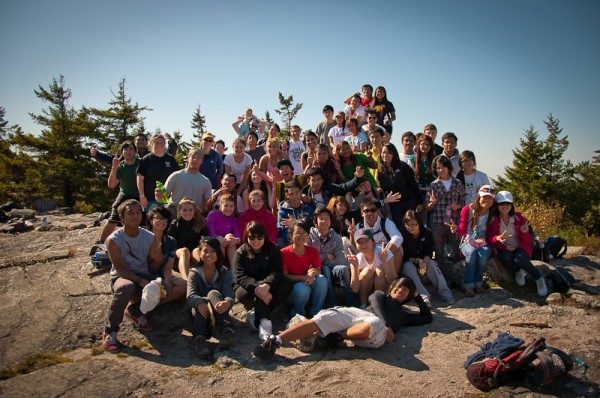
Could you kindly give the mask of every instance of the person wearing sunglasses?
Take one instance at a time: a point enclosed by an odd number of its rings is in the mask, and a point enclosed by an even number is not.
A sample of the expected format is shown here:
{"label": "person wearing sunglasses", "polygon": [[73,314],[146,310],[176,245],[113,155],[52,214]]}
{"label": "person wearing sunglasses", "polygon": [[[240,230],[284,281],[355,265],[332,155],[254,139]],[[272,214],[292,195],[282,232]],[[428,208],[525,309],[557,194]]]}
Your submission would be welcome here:
{"label": "person wearing sunglasses", "polygon": [[207,132],[202,135],[201,143],[204,156],[203,155],[203,160],[200,170],[201,174],[208,178],[211,183],[213,191],[219,188],[219,182],[224,171],[223,160],[220,154],[212,148],[215,136],[211,132]]}
{"label": "person wearing sunglasses", "polygon": [[281,302],[287,298],[287,291],[278,296],[278,290],[282,277],[282,258],[279,250],[270,239],[265,225],[256,221],[249,221],[243,233],[243,244],[239,247],[234,256],[234,267],[236,271],[235,297],[245,308],[247,312],[247,321],[251,329],[259,331],[259,338],[264,342],[272,333],[271,311]]}

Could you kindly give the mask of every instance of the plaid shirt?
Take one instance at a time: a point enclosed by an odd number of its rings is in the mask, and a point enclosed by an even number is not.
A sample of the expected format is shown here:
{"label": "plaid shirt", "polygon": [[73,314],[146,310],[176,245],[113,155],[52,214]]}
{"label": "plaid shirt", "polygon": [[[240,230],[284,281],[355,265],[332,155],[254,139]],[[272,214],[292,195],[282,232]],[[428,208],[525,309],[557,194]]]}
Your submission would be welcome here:
{"label": "plaid shirt", "polygon": [[450,188],[447,192],[439,177],[431,185],[431,190],[428,194],[426,203],[429,203],[430,194],[434,194],[437,201],[432,211],[432,224],[444,224],[445,222],[447,206],[451,204],[458,204],[459,206],[458,210],[452,210],[452,219],[457,225],[460,224],[460,212],[464,204],[464,199],[465,193],[464,186],[461,181],[453,177]]}

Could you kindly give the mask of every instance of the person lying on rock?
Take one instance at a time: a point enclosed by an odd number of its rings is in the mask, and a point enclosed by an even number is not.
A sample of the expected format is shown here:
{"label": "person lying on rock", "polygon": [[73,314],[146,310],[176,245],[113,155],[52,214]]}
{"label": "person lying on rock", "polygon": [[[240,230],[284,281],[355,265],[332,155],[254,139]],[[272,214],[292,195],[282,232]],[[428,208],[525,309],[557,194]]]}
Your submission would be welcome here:
{"label": "person lying on rock", "polygon": [[[305,346],[305,350],[309,351],[317,347],[324,349],[333,349],[344,340],[351,340],[355,346],[370,348],[379,348],[386,342],[393,342],[394,334],[400,327],[430,323],[432,319],[431,312],[417,291],[413,282],[408,278],[402,277],[394,280],[390,286],[387,294],[380,291],[373,293],[369,298],[370,307],[365,310],[353,307],[336,307],[319,311],[312,319],[305,319],[276,335],[272,335],[265,341],[254,349],[253,354],[258,359],[269,359],[283,343],[313,338],[313,344],[309,347]],[[409,312],[402,307],[413,296],[416,300],[420,310],[419,314]]]}

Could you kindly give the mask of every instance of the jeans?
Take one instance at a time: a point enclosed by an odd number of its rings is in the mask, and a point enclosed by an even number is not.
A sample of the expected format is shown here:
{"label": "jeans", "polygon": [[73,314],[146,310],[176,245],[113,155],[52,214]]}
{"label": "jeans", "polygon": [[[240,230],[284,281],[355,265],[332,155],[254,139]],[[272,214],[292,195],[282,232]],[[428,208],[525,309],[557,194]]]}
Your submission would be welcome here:
{"label": "jeans", "polygon": [[492,254],[492,248],[488,245],[477,249],[469,244],[467,241],[461,247],[461,251],[465,258],[465,267],[463,281],[463,287],[466,289],[475,287],[481,287],[483,283],[483,274],[487,268],[487,262]]}
{"label": "jeans", "polygon": [[452,255],[454,260],[458,260],[459,250],[459,244],[458,239],[456,234],[452,233],[447,225],[443,224],[434,223],[431,227],[433,237],[434,241],[435,253],[435,261],[439,264],[443,264],[444,252],[445,246],[447,242],[452,248]]}
{"label": "jeans", "polygon": [[[218,302],[224,300],[222,294],[216,290],[212,290],[208,292],[207,299],[211,302],[207,304],[212,306],[215,319],[215,328],[221,332],[225,327],[229,327],[231,323],[229,317],[230,308],[222,314],[218,314],[214,308]],[[211,319],[205,318],[198,312],[196,308],[192,308],[192,313],[194,320],[191,331],[193,336],[203,336],[209,339],[210,335],[210,331]]]}
{"label": "jeans", "polygon": [[531,262],[530,258],[526,251],[520,248],[518,248],[513,251],[503,250],[498,250],[498,257],[502,265],[510,271],[510,272],[515,273],[519,270],[522,269],[531,275],[536,280],[542,277],[541,273],[535,267]]}
{"label": "jeans", "polygon": [[[426,275],[428,279],[436,289],[440,297],[445,300],[449,299],[453,297],[452,293],[448,286],[443,274],[435,261],[429,259]],[[426,289],[423,284],[417,270],[417,266],[411,262],[405,262],[403,265],[402,272],[405,276],[411,279],[415,284],[417,290],[422,297],[430,297],[430,293]]]}
{"label": "jeans", "polygon": [[297,282],[293,284],[292,291],[288,299],[288,303],[292,306],[291,313],[291,318],[297,314],[305,316],[306,314],[305,307],[311,299],[311,304],[309,312],[310,317],[314,316],[321,309],[327,293],[327,279],[322,275],[316,275],[313,285],[305,285],[304,282]]}
{"label": "jeans", "polygon": [[328,283],[327,288],[327,292],[323,306],[325,308],[330,308],[337,305],[334,293],[333,283],[337,281],[339,282],[344,296],[346,306],[358,306],[358,301],[350,286],[350,274],[349,267],[345,265],[338,265],[334,266],[321,266],[321,274],[326,278]]}

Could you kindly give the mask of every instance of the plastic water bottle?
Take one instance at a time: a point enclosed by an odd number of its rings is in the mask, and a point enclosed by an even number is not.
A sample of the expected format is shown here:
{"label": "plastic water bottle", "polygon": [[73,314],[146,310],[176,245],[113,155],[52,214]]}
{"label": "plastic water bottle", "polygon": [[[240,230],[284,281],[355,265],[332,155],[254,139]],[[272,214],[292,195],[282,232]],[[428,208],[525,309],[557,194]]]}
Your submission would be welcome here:
{"label": "plastic water bottle", "polygon": [[452,222],[452,209],[448,208],[446,208],[445,215],[445,224],[451,224]]}
{"label": "plastic water bottle", "polygon": [[160,192],[161,193],[160,198],[160,202],[164,204],[167,204],[169,200],[169,199],[166,188],[165,187],[160,181],[156,181],[156,190]]}
{"label": "plastic water bottle", "polygon": [[47,217],[43,217],[41,223],[42,227],[47,227],[48,222],[47,221]]}

